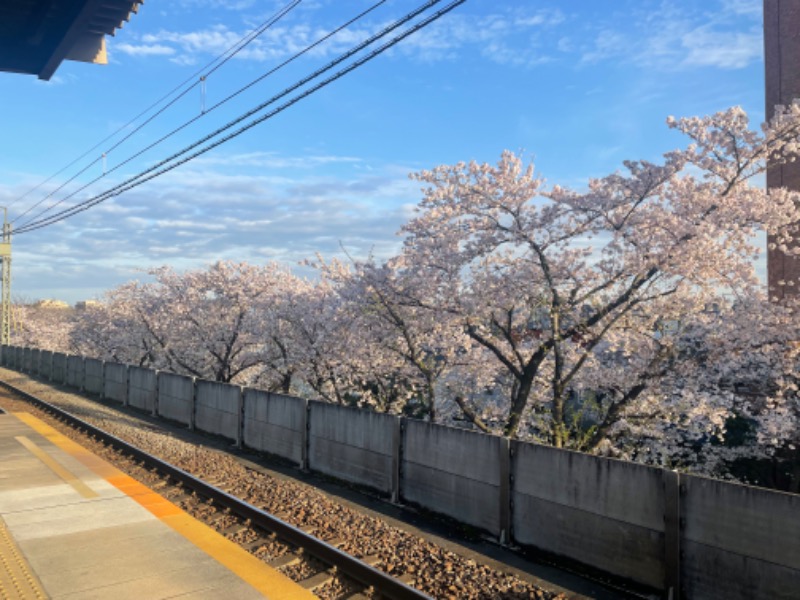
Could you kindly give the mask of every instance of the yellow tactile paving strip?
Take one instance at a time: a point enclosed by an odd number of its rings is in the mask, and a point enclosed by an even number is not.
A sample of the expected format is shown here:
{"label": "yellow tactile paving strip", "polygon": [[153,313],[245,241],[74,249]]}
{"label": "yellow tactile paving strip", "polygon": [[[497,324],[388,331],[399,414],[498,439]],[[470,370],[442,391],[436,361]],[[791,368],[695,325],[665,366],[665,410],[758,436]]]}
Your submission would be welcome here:
{"label": "yellow tactile paving strip", "polygon": [[273,569],[237,545],[204,524],[195,519],[175,505],[30,414],[26,413],[11,413],[42,436],[137,502],[173,529],[267,597],[283,600],[309,600],[317,597],[281,573]]}
{"label": "yellow tactile paving strip", "polygon": [[0,518],[0,600],[25,600],[46,599],[47,597],[35,575],[32,571],[7,530],[2,518]]}

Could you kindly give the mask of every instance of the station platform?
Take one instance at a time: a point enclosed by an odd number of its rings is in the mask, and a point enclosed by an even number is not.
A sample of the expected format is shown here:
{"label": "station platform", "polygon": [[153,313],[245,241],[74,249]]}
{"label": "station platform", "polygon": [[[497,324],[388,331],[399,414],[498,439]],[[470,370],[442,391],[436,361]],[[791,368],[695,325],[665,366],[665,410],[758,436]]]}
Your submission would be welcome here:
{"label": "station platform", "polygon": [[0,599],[41,598],[80,600],[112,598],[116,600],[173,598],[202,599],[232,598],[311,599],[314,595],[140,483],[28,413],[0,414]]}

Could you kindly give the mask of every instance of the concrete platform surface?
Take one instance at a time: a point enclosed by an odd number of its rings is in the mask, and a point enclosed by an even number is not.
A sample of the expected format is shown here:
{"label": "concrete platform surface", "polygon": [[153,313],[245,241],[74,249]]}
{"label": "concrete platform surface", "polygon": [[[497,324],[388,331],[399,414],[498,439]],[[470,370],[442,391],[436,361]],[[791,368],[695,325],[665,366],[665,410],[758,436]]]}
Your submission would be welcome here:
{"label": "concrete platform surface", "polygon": [[309,599],[315,596],[143,485],[27,413],[0,414],[0,598],[106,599],[215,598],[236,598]]}

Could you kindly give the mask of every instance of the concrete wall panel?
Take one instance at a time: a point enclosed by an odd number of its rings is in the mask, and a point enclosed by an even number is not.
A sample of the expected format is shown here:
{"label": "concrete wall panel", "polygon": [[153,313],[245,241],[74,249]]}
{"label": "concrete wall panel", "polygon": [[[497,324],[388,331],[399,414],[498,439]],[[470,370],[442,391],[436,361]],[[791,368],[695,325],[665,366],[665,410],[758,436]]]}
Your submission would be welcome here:
{"label": "concrete wall panel", "polygon": [[84,383],[84,358],[81,356],[67,355],[66,372],[65,384],[77,390],[82,390]]}
{"label": "concrete wall panel", "polygon": [[104,362],[98,359],[86,358],[84,362],[84,389],[87,393],[102,397],[104,385]]}
{"label": "concrete wall panel", "polygon": [[682,475],[681,480],[686,492],[682,495],[682,512],[685,523],[682,546],[692,551],[694,557],[683,562],[685,573],[683,579],[686,586],[702,590],[712,585],[711,580],[723,580],[739,593],[731,592],[732,596],[718,595],[708,597],[774,598],[790,598],[783,589],[791,582],[796,596],[800,580],[800,495],[779,492],[690,475]]}
{"label": "concrete wall panel", "polygon": [[710,600],[795,600],[799,597],[800,585],[800,570],[730,552],[695,542],[684,541],[681,547],[683,554],[681,579],[684,592],[682,598]]}
{"label": "concrete wall panel", "polygon": [[369,487],[389,495],[393,490],[393,475],[396,464],[394,449],[395,431],[399,426],[399,418],[395,416],[319,402],[309,402],[309,468],[348,481]]}
{"label": "concrete wall panel", "polygon": [[117,363],[105,363],[104,380],[103,397],[108,400],[112,400],[123,404],[127,404],[128,372],[128,365]]}
{"label": "concrete wall panel", "polygon": [[603,458],[541,445],[515,442],[512,468],[515,492],[633,524],[663,532],[664,499],[663,492],[663,477],[661,469],[625,461]]}
{"label": "concrete wall panel", "polygon": [[64,384],[66,380],[67,366],[67,355],[63,353],[53,352],[52,373],[51,381],[57,384]]}
{"label": "concrete wall panel", "polygon": [[33,349],[28,347],[25,348],[23,348],[22,361],[22,371],[28,373],[33,373]]}
{"label": "concrete wall panel", "polygon": [[306,409],[307,403],[306,399],[246,388],[244,392],[244,409],[243,442],[247,447],[266,452],[291,460],[299,465],[303,464],[306,426]]}
{"label": "concrete wall panel", "polygon": [[194,378],[186,376],[163,372],[158,373],[158,412],[159,416],[190,426],[192,425],[194,400]]}
{"label": "concrete wall panel", "polygon": [[128,405],[151,413],[155,411],[157,396],[157,370],[134,366],[128,366]]}
{"label": "concrete wall panel", "polygon": [[44,378],[48,379],[52,379],[52,371],[53,351],[43,350],[40,352],[39,367],[39,375]]}
{"label": "concrete wall panel", "polygon": [[34,348],[31,352],[31,365],[30,370],[31,374],[38,376],[40,375],[40,367],[42,351],[40,349]]}
{"label": "concrete wall panel", "polygon": [[223,436],[239,443],[239,428],[241,412],[242,392],[239,386],[201,380],[196,381],[195,427],[202,431]]}
{"label": "concrete wall panel", "polygon": [[656,587],[665,585],[664,512],[665,508],[663,474],[661,470],[633,463],[597,457],[550,447],[513,442],[512,474],[514,483],[512,518],[514,541],[574,559],[604,570]]}
{"label": "concrete wall panel", "polygon": [[664,555],[664,534],[659,532],[563,505],[520,494],[513,494],[512,516],[514,541],[581,562],[616,575],[658,588],[663,587],[665,578]]}
{"label": "concrete wall panel", "polygon": [[13,359],[13,365],[16,370],[21,370],[23,367],[23,357],[24,347],[16,346],[14,350]]}
{"label": "concrete wall panel", "polygon": [[500,473],[501,455],[505,449],[502,438],[408,419],[403,436],[403,455],[401,493],[403,499],[498,535],[502,527],[500,520],[501,502],[500,495]]}
{"label": "concrete wall panel", "polygon": [[15,360],[17,349],[17,347],[13,345],[9,345],[4,348],[4,356],[3,354],[4,365],[10,368],[14,368],[15,364]]}

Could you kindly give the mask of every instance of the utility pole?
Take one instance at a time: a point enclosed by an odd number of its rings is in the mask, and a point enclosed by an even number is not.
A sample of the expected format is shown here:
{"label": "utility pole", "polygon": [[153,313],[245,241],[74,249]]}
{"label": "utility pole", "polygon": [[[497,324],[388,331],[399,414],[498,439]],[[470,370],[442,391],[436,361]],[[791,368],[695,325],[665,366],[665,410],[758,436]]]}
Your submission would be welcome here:
{"label": "utility pole", "polygon": [[8,221],[7,208],[2,206],[4,216],[2,234],[2,242],[0,242],[0,258],[2,261],[1,269],[2,273],[2,285],[0,315],[0,344],[5,345],[10,345],[11,323],[11,225]]}
{"label": "utility pole", "polygon": [[[789,105],[800,97],[800,3],[796,0],[763,0],[764,27],[766,119],[770,120],[774,116],[775,105]],[[800,258],[775,250],[767,250],[768,296],[780,300],[800,293]],[[792,162],[767,168],[767,189],[782,187],[795,191],[800,191],[800,163]],[[795,281],[793,287],[781,283]]]}

